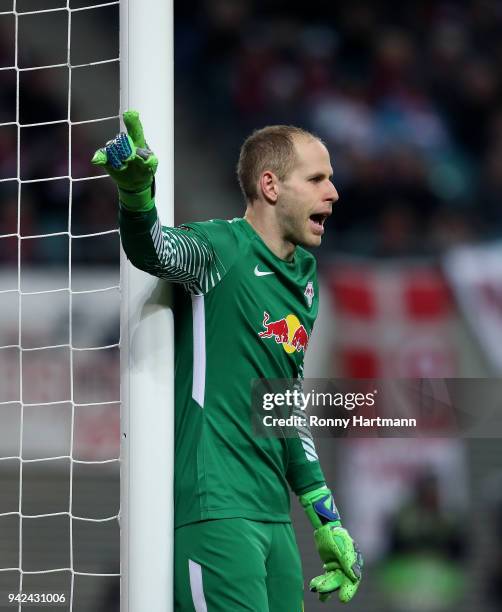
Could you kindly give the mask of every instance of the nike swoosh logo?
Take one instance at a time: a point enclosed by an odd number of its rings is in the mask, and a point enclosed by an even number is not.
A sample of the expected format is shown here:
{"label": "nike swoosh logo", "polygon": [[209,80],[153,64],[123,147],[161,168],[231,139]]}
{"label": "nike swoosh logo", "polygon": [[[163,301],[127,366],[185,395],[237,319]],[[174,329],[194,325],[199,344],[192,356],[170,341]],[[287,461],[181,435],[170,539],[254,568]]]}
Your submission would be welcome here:
{"label": "nike swoosh logo", "polygon": [[262,276],[270,275],[275,274],[274,272],[270,271],[261,271],[258,269],[258,265],[257,265],[254,270],[254,274],[259,277]]}

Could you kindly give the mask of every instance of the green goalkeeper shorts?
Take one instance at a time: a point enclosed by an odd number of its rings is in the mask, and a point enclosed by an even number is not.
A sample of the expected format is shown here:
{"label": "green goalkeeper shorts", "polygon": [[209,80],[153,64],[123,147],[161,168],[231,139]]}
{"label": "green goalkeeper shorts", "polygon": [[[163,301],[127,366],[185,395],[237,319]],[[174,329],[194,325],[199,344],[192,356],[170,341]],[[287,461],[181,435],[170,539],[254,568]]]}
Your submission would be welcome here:
{"label": "green goalkeeper shorts", "polygon": [[301,612],[303,608],[303,578],[300,557],[292,525],[288,523],[268,523],[238,518],[203,521],[177,528],[174,541],[175,571],[174,582],[175,612]]}

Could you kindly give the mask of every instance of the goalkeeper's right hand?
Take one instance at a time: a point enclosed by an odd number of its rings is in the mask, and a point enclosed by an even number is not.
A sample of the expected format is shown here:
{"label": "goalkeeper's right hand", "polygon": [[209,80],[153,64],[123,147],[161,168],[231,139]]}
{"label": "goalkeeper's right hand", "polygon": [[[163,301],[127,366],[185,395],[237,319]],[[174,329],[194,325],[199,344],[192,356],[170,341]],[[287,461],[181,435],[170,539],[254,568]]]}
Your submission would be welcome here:
{"label": "goalkeeper's right hand", "polygon": [[128,134],[121,132],[113,139],[107,142],[105,146],[96,151],[91,161],[95,165],[103,167],[118,186],[120,200],[126,208],[137,211],[145,211],[153,208],[154,186],[154,177],[158,164],[158,160],[146,143],[138,111],[129,110],[124,112],[123,117]]}

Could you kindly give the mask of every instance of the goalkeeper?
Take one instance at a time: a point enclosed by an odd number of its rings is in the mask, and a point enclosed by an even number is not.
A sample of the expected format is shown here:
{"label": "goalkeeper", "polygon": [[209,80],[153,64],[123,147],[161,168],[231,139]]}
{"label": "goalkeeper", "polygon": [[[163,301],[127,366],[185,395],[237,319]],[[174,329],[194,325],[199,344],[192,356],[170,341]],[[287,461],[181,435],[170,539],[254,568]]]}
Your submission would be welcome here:
{"label": "goalkeeper", "polygon": [[158,161],[146,144],[138,113],[130,111],[123,113],[127,134],[121,133],[94,154],[93,163],[104,168],[119,187],[121,245],[134,266],[175,284],[175,486],[175,609],[179,612],[300,612],[303,608],[303,583],[301,563],[290,518],[290,489],[297,495],[311,523],[324,572],[309,583],[323,601],[334,593],[342,603],[351,601],[361,580],[362,558],[349,533],[343,528],[331,491],[327,488],[310,432],[302,430],[293,438],[258,438],[253,435],[249,413],[251,379],[266,378],[302,379],[304,354],[318,310],[318,288],[315,258],[303,248],[320,245],[325,223],[337,198],[328,151],[316,136],[293,126],[270,126],[254,132],[242,145],[237,172],[247,209],[243,218],[184,224],[175,228],[162,226],[155,207],[154,177]]}

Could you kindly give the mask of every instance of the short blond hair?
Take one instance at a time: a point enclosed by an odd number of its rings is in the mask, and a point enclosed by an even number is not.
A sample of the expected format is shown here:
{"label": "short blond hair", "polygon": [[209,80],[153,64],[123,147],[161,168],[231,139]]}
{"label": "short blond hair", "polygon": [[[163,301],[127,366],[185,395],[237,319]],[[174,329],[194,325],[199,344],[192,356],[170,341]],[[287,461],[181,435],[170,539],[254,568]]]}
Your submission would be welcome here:
{"label": "short blond hair", "polygon": [[320,140],[317,136],[299,127],[288,125],[271,125],[255,131],[246,139],[241,148],[237,168],[237,174],[240,187],[246,201],[250,203],[258,198],[257,184],[262,172],[270,169],[280,180],[284,180],[293,169],[297,161],[294,138],[299,137]]}

